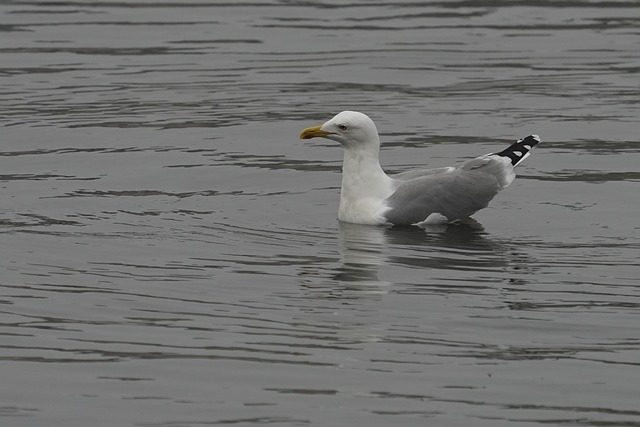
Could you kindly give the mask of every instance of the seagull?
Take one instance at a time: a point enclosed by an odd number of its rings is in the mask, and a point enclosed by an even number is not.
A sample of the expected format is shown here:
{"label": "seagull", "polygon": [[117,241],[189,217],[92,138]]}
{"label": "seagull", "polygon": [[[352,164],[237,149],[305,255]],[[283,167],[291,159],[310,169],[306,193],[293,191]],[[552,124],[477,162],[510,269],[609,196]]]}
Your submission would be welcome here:
{"label": "seagull", "polygon": [[343,173],[338,218],[342,222],[375,225],[410,225],[422,227],[437,226],[464,220],[487,205],[498,192],[511,184],[515,177],[514,168],[530,155],[530,150],[542,140],[536,135],[531,135],[517,141],[501,152],[486,154],[464,162],[457,166],[411,171],[389,176],[383,170],[379,162],[380,139],[374,122],[364,113],[352,111],[343,111],[321,125],[304,129],[300,135],[301,140],[322,137],[341,143],[344,148]]}

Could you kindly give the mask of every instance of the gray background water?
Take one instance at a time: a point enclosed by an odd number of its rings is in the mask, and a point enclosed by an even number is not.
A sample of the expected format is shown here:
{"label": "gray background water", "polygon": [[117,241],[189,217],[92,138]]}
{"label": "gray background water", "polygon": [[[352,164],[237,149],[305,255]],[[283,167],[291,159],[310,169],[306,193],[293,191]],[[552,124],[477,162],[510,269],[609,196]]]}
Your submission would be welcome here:
{"label": "gray background water", "polygon": [[[4,426],[194,426],[198,425],[385,426],[535,426],[539,425],[640,426],[639,197],[640,8],[637,2],[504,1],[372,2],[267,0],[246,2],[56,1],[0,1],[0,239],[0,424]],[[376,120],[383,139],[382,163],[389,171],[445,166],[495,150],[526,134],[539,133],[544,141],[520,168],[518,180],[475,217],[484,228],[452,227],[439,233],[338,224],[336,219],[342,150],[327,140],[298,141],[300,129],[321,123],[344,108],[364,111]]]}

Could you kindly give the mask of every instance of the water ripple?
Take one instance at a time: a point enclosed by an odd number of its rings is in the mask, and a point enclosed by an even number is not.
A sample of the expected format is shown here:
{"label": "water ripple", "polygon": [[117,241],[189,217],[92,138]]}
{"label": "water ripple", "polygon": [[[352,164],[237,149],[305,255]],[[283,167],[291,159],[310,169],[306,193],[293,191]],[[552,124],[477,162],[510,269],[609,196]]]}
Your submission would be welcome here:
{"label": "water ripple", "polygon": [[[2,376],[7,385],[0,417],[36,426],[109,425],[177,426],[207,424],[369,425],[414,424],[491,426],[533,424],[637,425],[637,382],[638,236],[637,201],[638,7],[633,1],[522,1],[354,2],[265,1],[230,2],[6,1],[1,4],[0,126],[3,130],[0,221]],[[518,178],[470,223],[440,229],[382,228],[337,223],[342,149],[331,141],[298,141],[300,129],[319,124],[344,108],[365,111],[375,119],[383,139],[382,162],[390,172],[451,165],[497,149],[526,134],[538,133],[544,141],[518,170]]]}

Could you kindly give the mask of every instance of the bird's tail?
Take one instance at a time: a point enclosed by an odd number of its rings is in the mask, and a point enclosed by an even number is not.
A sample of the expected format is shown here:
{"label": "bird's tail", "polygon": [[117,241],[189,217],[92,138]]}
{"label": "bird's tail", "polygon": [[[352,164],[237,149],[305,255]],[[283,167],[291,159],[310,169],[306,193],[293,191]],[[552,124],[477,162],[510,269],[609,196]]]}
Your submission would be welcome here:
{"label": "bird's tail", "polygon": [[510,146],[506,149],[501,152],[495,154],[504,157],[508,157],[511,161],[512,165],[515,167],[524,160],[530,155],[530,150],[537,144],[541,142],[540,136],[536,135],[530,135],[526,137],[517,141]]}

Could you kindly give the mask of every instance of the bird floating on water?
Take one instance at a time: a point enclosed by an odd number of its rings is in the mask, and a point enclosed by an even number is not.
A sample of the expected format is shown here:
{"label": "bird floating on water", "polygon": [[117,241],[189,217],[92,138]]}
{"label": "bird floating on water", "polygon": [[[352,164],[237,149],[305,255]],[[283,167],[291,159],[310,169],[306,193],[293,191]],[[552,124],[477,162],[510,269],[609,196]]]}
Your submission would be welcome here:
{"label": "bird floating on water", "polygon": [[379,162],[380,139],[374,122],[365,114],[353,111],[343,111],[322,125],[304,129],[300,135],[301,140],[322,137],[341,143],[344,148],[343,174],[338,219],[345,222],[375,225],[413,225],[422,227],[450,223],[465,219],[486,206],[498,192],[511,184],[515,177],[514,168],[530,155],[530,150],[542,140],[536,135],[531,135],[519,140],[504,150],[496,154],[490,153],[464,162],[458,166],[411,171],[389,176],[382,169]]}

